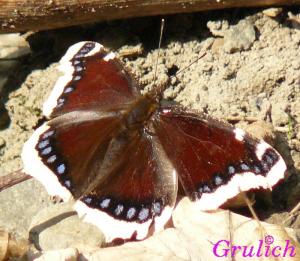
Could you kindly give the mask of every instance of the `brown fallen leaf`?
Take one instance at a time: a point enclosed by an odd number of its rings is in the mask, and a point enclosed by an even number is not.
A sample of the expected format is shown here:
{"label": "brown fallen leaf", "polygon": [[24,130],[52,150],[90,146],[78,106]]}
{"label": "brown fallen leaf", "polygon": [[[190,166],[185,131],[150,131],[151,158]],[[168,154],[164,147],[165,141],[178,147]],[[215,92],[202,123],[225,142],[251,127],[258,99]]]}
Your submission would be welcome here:
{"label": "brown fallen leaf", "polygon": [[[251,255],[251,260],[279,260],[274,256],[282,257],[285,255],[284,260],[295,260],[293,255],[300,252],[299,246],[296,240],[296,235],[293,229],[283,227],[278,225],[268,224],[264,222],[259,223],[255,220],[239,215],[227,210],[218,210],[210,213],[199,211],[192,202],[185,198],[178,204],[173,214],[173,218],[174,228],[167,229],[143,241],[128,243],[121,246],[105,248],[97,250],[91,253],[87,253],[81,249],[81,254],[89,260],[116,260],[122,258],[122,260],[219,260],[248,260]],[[242,255],[250,255],[246,258]]]}
{"label": "brown fallen leaf", "polygon": [[23,239],[17,239],[15,238],[9,233],[2,228],[0,226],[0,261],[5,260],[9,260],[12,258],[17,258],[21,257],[25,255],[29,248],[29,243],[27,240]]}
{"label": "brown fallen leaf", "polygon": [[9,236],[7,232],[0,227],[0,260],[5,260],[7,256],[8,248],[8,242]]}

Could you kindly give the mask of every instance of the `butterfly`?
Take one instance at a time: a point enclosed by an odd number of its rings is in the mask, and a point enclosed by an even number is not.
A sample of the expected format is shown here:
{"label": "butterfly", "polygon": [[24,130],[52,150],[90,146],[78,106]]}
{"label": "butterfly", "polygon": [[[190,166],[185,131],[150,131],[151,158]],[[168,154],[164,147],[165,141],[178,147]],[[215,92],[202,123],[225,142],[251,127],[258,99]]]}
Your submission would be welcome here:
{"label": "butterfly", "polygon": [[57,81],[43,108],[43,113],[49,120],[36,129],[23,148],[22,155],[24,171],[34,177],[42,183],[50,195],[57,195],[65,201],[75,198],[74,208],[84,220],[97,226],[104,233],[107,243],[117,238],[143,240],[151,231],[161,231],[170,218],[180,191],[184,192],[199,210],[210,210],[217,209],[229,199],[244,191],[259,188],[271,188],[284,177],[286,166],[282,158],[277,151],[265,142],[252,137],[243,130],[201,114],[196,111],[178,106],[168,106],[161,103],[163,89],[155,86],[154,90],[142,95],[140,85],[112,52],[107,52],[101,44],[94,42],[79,42],[69,48],[59,65],[62,75]]}

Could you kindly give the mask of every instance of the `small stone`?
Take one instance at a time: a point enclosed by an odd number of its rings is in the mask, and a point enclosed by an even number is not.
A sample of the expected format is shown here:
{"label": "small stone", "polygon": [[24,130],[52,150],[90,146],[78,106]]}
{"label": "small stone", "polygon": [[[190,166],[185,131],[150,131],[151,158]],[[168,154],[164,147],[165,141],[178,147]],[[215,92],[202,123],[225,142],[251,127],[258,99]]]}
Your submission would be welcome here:
{"label": "small stone", "polygon": [[0,59],[13,59],[21,57],[27,55],[31,52],[29,44],[23,36],[22,36],[18,33],[14,33],[10,34],[1,34],[0,37]]}
{"label": "small stone", "polygon": [[4,148],[6,145],[6,144],[5,140],[1,137],[0,138],[0,149]]}
{"label": "small stone", "polygon": [[60,203],[41,210],[37,215],[33,217],[29,230],[31,240],[43,250],[50,250],[67,248],[72,247],[80,248],[80,246],[92,247],[100,247],[104,239],[104,238],[100,230],[93,225],[82,221],[73,209],[73,204],[65,203]]}
{"label": "small stone", "polygon": [[170,83],[171,85],[175,85],[178,80],[176,77],[177,76],[172,76],[174,77],[170,77]]}
{"label": "small stone", "polygon": [[233,26],[227,31],[225,32],[224,39],[224,47],[223,45],[224,50],[228,53],[232,53],[245,50],[249,50],[253,43],[256,39],[256,34],[253,23],[247,20],[241,20],[237,25]]}
{"label": "small stone", "polygon": [[[1,191],[0,196],[1,207],[0,216],[0,223],[9,231],[20,237],[24,238],[28,238],[28,228],[33,216],[37,214],[40,210],[44,208],[50,204],[49,200],[49,196],[46,192],[45,188],[35,179],[29,179],[29,180],[18,184],[8,189]],[[18,162],[14,161],[13,160],[10,169],[17,169],[20,167]],[[17,154],[11,154],[12,157]],[[8,145],[8,139],[7,142]]]}
{"label": "small stone", "polygon": [[224,43],[224,39],[222,38],[216,38],[213,43],[211,49],[213,53],[218,53],[221,48],[222,46],[223,48]]}
{"label": "small stone", "polygon": [[283,9],[281,8],[269,8],[264,10],[263,9],[263,14],[269,17],[273,17],[272,18],[276,17],[280,14],[282,13]]}
{"label": "small stone", "polygon": [[275,135],[274,130],[272,124],[268,123],[264,121],[256,121],[244,127],[245,130],[253,136],[259,139],[263,139],[264,140],[268,143],[273,146],[274,145]]}
{"label": "small stone", "polygon": [[227,31],[229,27],[228,21],[226,20],[218,20],[216,21],[208,21],[207,23],[207,27],[214,36],[216,36],[223,37],[225,33],[226,29]]}
{"label": "small stone", "polygon": [[46,251],[41,254],[40,253],[36,255],[29,254],[29,260],[42,261],[50,261],[54,260],[61,261],[74,261],[78,260],[79,254],[78,250],[75,248],[68,248],[64,249],[61,249],[49,251]]}
{"label": "small stone", "polygon": [[272,106],[271,114],[272,116],[273,125],[276,126],[284,126],[288,124],[290,120],[289,117],[289,115],[281,108],[285,106],[281,106],[277,105],[279,106]]}

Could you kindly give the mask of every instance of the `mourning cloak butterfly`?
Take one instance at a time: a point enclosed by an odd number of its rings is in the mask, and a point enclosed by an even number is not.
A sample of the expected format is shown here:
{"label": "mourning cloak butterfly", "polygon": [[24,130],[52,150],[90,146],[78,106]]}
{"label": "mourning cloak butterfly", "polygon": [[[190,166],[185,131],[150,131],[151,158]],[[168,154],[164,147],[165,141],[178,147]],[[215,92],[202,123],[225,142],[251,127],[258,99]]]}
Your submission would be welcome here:
{"label": "mourning cloak butterfly", "polygon": [[170,217],[176,201],[178,186],[182,188],[185,193],[200,210],[212,210],[221,206],[226,200],[236,196],[239,192],[257,188],[270,188],[283,178],[286,167],[283,160],[276,150],[263,141],[251,137],[242,130],[187,109],[161,105],[157,89],[144,95],[140,94],[138,84],[113,53],[107,53],[101,44],[93,42],[81,42],[70,47],[65,56],[61,59],[59,68],[64,74],[58,79],[50,96],[44,105],[43,112],[50,119],[36,130],[24,146],[22,156],[25,171],[40,181],[51,195],[57,195],[66,201],[72,197],[76,198],[75,209],[81,217],[99,227],[105,235],[108,242],[118,238],[131,238],[142,239],[146,237],[151,227],[155,231],[161,230]]}

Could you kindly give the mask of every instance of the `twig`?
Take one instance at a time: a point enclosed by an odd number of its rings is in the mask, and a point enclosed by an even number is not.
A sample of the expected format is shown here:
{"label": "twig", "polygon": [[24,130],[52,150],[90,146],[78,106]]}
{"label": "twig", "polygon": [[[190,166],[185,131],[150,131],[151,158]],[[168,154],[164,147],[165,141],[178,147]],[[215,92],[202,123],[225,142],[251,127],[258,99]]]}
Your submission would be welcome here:
{"label": "twig", "polygon": [[138,56],[142,54],[144,50],[142,45],[139,45],[135,47],[123,48],[122,49],[118,51],[118,55],[123,58],[130,58]]}
{"label": "twig", "polygon": [[49,0],[46,1],[42,0],[29,1],[27,0],[0,0],[0,32],[17,32],[30,30],[34,31],[58,28],[69,26],[95,22],[136,17],[156,15],[162,15],[180,13],[195,12],[205,10],[209,10],[240,7],[277,6],[286,5],[300,5],[300,0],[224,0],[220,1],[204,0],[174,0],[170,1],[164,0],[133,0],[129,1],[119,0]]}
{"label": "twig", "polygon": [[23,170],[21,169],[19,170],[18,170],[9,174],[0,177],[0,192],[12,186],[27,180],[31,178],[33,178],[32,177],[28,175],[21,171]]}
{"label": "twig", "polygon": [[288,217],[282,221],[282,223],[283,225],[287,223],[287,221],[288,221],[297,215],[298,210],[299,212],[300,206],[300,201],[289,213]]}
{"label": "twig", "polygon": [[256,221],[258,225],[258,226],[260,229],[261,234],[261,238],[265,237],[267,234],[267,233],[264,227],[260,221],[253,207],[251,202],[247,196],[245,192],[240,192],[245,201],[247,205],[249,210],[250,210],[251,214]]}

